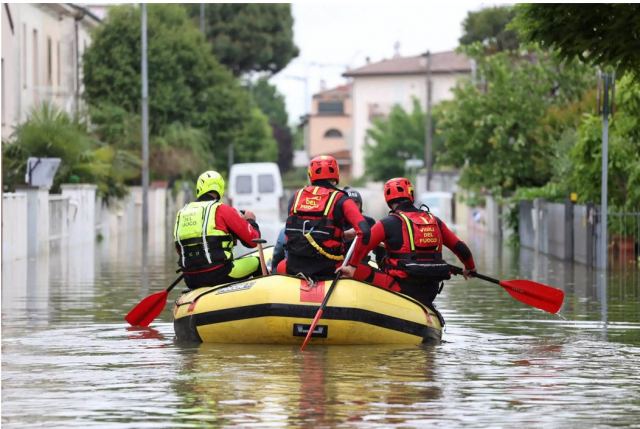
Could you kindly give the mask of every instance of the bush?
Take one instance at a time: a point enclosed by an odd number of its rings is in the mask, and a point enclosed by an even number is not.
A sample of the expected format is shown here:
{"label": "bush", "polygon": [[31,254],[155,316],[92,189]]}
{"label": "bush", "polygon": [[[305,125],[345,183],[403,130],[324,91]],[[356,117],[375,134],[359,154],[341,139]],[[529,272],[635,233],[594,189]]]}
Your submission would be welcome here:
{"label": "bush", "polygon": [[24,176],[28,157],[54,157],[62,159],[51,190],[58,193],[60,183],[77,182],[93,183],[97,185],[99,194],[105,196],[123,196],[126,192],[124,182],[130,169],[139,167],[138,159],[129,152],[117,149],[112,146],[102,143],[90,134],[84,124],[73,120],[67,113],[50,104],[45,104],[33,109],[28,120],[17,127],[10,141],[3,144],[3,175],[4,191],[14,190],[16,185],[24,183]]}

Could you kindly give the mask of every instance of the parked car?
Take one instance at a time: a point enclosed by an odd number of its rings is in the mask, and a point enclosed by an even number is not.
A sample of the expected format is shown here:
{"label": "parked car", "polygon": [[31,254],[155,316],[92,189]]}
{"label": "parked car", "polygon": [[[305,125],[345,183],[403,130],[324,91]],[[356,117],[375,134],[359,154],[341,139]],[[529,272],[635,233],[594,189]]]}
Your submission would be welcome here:
{"label": "parked car", "polygon": [[443,220],[448,225],[452,225],[454,221],[453,202],[453,194],[449,192],[424,192],[419,194],[414,203],[416,207],[420,208],[422,205],[426,205],[433,214]]}
{"label": "parked car", "polygon": [[259,221],[273,221],[278,222],[280,218],[280,200],[283,194],[282,180],[278,164],[269,162],[243,163],[232,165],[229,175],[227,197],[230,205],[240,210],[250,210],[254,212]]}

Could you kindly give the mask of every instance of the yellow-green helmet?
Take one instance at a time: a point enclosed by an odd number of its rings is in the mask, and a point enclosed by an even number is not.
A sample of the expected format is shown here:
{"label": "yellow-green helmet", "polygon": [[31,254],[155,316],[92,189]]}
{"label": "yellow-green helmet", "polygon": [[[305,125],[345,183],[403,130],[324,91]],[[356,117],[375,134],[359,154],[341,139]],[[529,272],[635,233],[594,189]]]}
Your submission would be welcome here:
{"label": "yellow-green helmet", "polygon": [[222,176],[218,172],[209,170],[201,174],[197,180],[196,185],[196,197],[199,198],[203,195],[209,192],[217,192],[221,200],[222,196],[223,197],[225,189],[225,182]]}

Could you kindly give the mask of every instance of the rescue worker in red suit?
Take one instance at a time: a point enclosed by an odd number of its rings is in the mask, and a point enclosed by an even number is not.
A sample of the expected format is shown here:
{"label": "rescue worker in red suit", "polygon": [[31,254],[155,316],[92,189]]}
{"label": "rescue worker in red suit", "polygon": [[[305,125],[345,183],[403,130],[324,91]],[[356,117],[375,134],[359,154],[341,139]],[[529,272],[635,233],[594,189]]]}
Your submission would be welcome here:
{"label": "rescue worker in red suit", "polygon": [[439,291],[441,282],[450,278],[450,269],[442,257],[442,245],[450,248],[465,266],[463,273],[465,280],[476,267],[470,249],[448,228],[444,222],[429,212],[414,207],[414,194],[411,182],[405,178],[395,178],[386,182],[384,186],[385,199],[391,210],[388,216],[375,223],[371,231],[371,238],[368,244],[358,242],[352,261],[360,261],[362,257],[383,242],[387,253],[380,271],[367,265],[354,262],[342,269],[344,275],[410,296],[426,305],[431,305]]}
{"label": "rescue worker in red suit", "polygon": [[369,242],[370,227],[355,203],[346,192],[335,187],[339,182],[339,168],[335,158],[326,155],[316,157],[309,162],[308,175],[311,184],[297,191],[291,198],[288,208],[289,215],[285,227],[285,246],[288,258],[278,263],[277,272],[295,275],[300,274],[313,279],[323,279],[335,276],[336,269],[340,266],[346,253],[343,236],[343,231],[347,223],[353,226],[359,241],[365,244]]}

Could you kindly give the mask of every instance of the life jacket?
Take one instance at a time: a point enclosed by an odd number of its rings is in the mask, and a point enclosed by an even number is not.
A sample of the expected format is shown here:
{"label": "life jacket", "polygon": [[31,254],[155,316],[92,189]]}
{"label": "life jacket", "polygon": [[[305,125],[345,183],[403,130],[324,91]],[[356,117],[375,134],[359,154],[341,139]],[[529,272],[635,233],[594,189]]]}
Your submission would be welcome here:
{"label": "life jacket", "polygon": [[[296,194],[286,222],[286,230],[287,268],[290,273],[303,273],[309,275],[321,272],[333,271],[337,262],[344,259],[344,250],[342,225],[336,225],[334,213],[335,206],[340,197],[340,191],[312,185],[299,190]],[[313,259],[313,266],[309,264],[309,259]]]}
{"label": "life jacket", "polygon": [[179,254],[179,265],[184,272],[204,270],[233,260],[233,254],[234,238],[226,231],[216,226],[216,212],[221,203],[216,201],[204,201],[200,202],[192,202],[183,207],[177,214],[174,235],[175,246]]}
{"label": "life jacket", "polygon": [[385,260],[385,269],[391,274],[404,278],[408,277],[417,280],[433,280],[438,281],[450,278],[450,269],[442,257],[442,247],[443,241],[437,218],[428,212],[420,211],[395,211],[390,214],[397,217],[402,221],[402,246],[396,250],[392,250],[387,247],[387,256]]}

